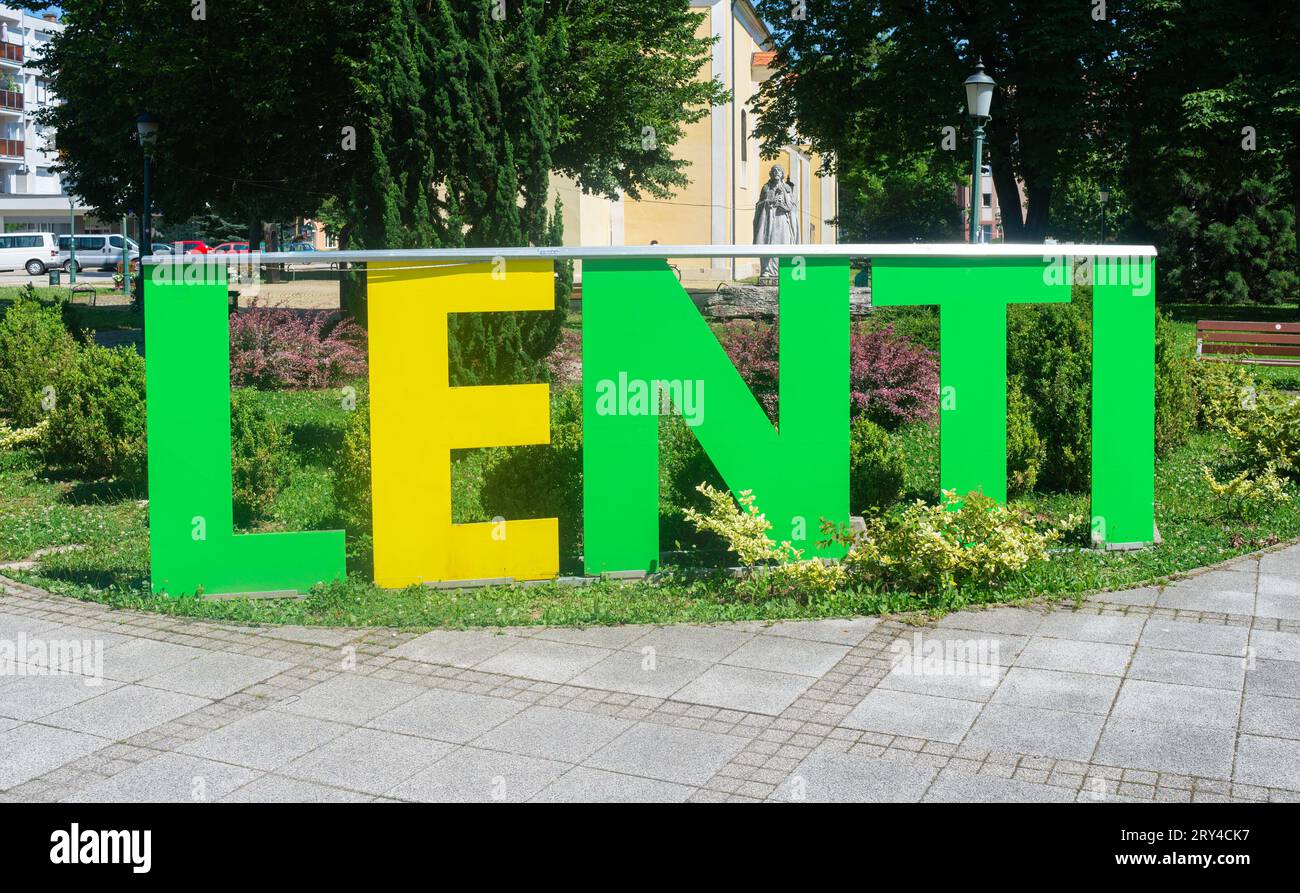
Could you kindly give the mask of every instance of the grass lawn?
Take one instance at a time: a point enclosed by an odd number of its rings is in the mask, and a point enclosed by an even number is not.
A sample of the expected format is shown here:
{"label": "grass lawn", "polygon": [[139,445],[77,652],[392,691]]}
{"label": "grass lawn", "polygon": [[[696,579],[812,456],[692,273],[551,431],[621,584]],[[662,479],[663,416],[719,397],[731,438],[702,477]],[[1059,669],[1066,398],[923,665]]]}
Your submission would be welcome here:
{"label": "grass lawn", "polygon": [[[1157,463],[1157,520],[1165,544],[1134,553],[1100,553],[1083,547],[1088,531],[1084,520],[1052,559],[1032,564],[1002,585],[939,595],[846,590],[805,603],[786,598],[751,601],[721,576],[635,583],[597,582],[587,586],[534,585],[451,592],[418,587],[397,591],[379,589],[368,582],[369,555],[349,549],[350,577],[297,600],[238,600],[214,602],[153,597],[148,591],[147,508],[142,495],[108,483],[81,482],[45,471],[38,457],[26,449],[0,454],[0,561],[13,561],[50,546],[84,546],[47,555],[35,570],[6,572],[11,576],[61,594],[116,606],[243,621],[330,625],[426,627],[482,625],[566,625],[827,617],[920,611],[938,613],[972,604],[1047,596],[1071,596],[1154,581],[1300,535],[1300,507],[1289,501],[1248,523],[1224,517],[1220,505],[1209,497],[1199,467],[1225,446],[1219,435],[1197,434],[1187,446]],[[289,425],[298,466],[290,487],[280,495],[267,529],[321,529],[336,526],[329,470],[349,418],[339,391],[258,393],[257,399]],[[456,521],[479,518],[474,492],[481,473],[483,451],[465,451],[455,461]],[[1021,504],[1056,517],[1088,517],[1086,495],[1040,495],[1020,500]],[[927,492],[937,483],[937,453],[929,468],[917,467],[906,485],[911,492]],[[935,451],[936,439],[916,429],[913,452],[924,457]],[[358,382],[358,411],[364,411],[364,383]]]}

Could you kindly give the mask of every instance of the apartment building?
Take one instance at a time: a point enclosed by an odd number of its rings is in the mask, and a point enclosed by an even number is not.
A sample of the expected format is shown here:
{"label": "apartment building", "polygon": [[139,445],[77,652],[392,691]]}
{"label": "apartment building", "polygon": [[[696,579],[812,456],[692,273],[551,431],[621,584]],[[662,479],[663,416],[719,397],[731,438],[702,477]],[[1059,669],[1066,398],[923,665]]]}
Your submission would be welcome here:
{"label": "apartment building", "polygon": [[33,121],[35,112],[55,101],[46,80],[33,66],[47,42],[63,27],[53,14],[35,15],[0,5],[0,229],[6,232],[27,231],[70,232],[70,214],[75,212],[77,232],[97,232],[103,229],[93,218],[88,218],[86,207],[78,201],[71,205],[56,173],[51,170],[56,161],[55,153],[46,150],[51,133]]}

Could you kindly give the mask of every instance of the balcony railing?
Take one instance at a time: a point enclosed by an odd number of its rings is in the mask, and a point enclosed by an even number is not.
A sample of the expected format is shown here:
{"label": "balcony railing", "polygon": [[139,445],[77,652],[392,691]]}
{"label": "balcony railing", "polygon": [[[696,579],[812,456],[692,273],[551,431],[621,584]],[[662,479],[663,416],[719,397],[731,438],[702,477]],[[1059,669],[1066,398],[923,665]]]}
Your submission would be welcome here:
{"label": "balcony railing", "polygon": [[21,91],[0,90],[0,109],[4,109],[20,111],[24,108],[24,95]]}
{"label": "balcony railing", "polygon": [[20,158],[25,156],[25,144],[23,140],[5,139],[0,139],[0,156],[7,157],[18,157]]}
{"label": "balcony railing", "polygon": [[4,61],[20,63],[24,62],[24,48],[21,44],[17,44],[6,42],[0,42],[0,61]]}

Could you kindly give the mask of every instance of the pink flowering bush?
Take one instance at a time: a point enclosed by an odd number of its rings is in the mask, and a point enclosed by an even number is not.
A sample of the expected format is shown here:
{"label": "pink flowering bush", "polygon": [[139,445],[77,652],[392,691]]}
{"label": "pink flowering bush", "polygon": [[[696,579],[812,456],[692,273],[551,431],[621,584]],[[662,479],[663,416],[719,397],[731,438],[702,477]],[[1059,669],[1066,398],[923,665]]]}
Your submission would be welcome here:
{"label": "pink flowering bush", "polygon": [[[850,334],[850,414],[853,419],[864,417],[891,431],[906,422],[934,419],[937,413],[938,361],[935,353],[896,334],[888,327],[874,332],[858,327]],[[777,326],[765,323],[738,321],[719,325],[715,330],[722,346],[771,419],[777,419],[779,371]]]}
{"label": "pink flowering bush", "polygon": [[320,311],[297,311],[284,308],[262,308],[254,305],[230,316],[230,375],[232,387],[257,387],[267,389],[319,389],[338,386],[346,380],[367,374],[366,333],[360,326],[336,312]]}

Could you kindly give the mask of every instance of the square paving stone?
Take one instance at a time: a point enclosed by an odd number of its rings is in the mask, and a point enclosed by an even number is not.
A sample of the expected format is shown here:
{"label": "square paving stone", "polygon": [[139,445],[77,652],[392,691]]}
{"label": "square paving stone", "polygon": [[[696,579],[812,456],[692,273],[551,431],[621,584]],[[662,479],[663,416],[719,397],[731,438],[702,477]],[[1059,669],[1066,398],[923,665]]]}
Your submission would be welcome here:
{"label": "square paving stone", "polygon": [[991,704],[985,707],[962,743],[979,748],[1064,759],[1085,761],[1090,757],[1106,720],[1104,716],[1028,707]]}
{"label": "square paving stone", "polygon": [[0,792],[44,774],[111,744],[104,738],[64,729],[28,723],[0,733]]}
{"label": "square paving stone", "polygon": [[739,626],[727,627],[689,625],[678,625],[666,627],[653,628],[643,636],[627,646],[629,650],[642,652],[648,647],[661,654],[713,663],[721,660],[753,637],[753,631]]}
{"label": "square paving stone", "polygon": [[925,794],[924,802],[964,803],[1074,802],[1075,791],[1069,788],[1000,777],[967,773],[951,769],[943,769]]}
{"label": "square paving stone", "polygon": [[221,802],[238,803],[324,803],[343,802],[356,803],[373,801],[372,796],[363,793],[336,788],[303,780],[268,773],[261,775],[253,781],[221,799]]}
{"label": "square paving stone", "polygon": [[[879,688],[971,701],[987,701],[993,695],[1007,671],[999,664],[940,660],[932,664],[923,654],[919,661],[904,657],[896,663],[891,670],[879,683]],[[974,652],[969,653],[974,659]]]}
{"label": "square paving stone", "polygon": [[1243,701],[1240,731],[1248,734],[1295,739],[1300,739],[1300,699],[1248,694]]}
{"label": "square paving stone", "polygon": [[1198,588],[1208,590],[1254,591],[1257,574],[1253,565],[1248,568],[1233,567],[1196,574],[1186,579],[1177,581],[1174,585],[1185,588]]}
{"label": "square paving stone", "polygon": [[1260,559],[1259,568],[1261,574],[1274,574],[1300,580],[1300,546],[1293,546],[1284,550],[1263,555]]}
{"label": "square paving stone", "polygon": [[1223,613],[1249,616],[1254,614],[1256,597],[1253,591],[1245,591],[1203,588],[1181,584],[1175,584],[1163,589],[1157,600],[1157,606],[1162,608]]}
{"label": "square paving stone", "polygon": [[524,709],[523,703],[492,697],[452,691],[431,690],[371,720],[368,726],[390,731],[460,744],[465,743],[503,722]]}
{"label": "square paving stone", "polygon": [[1045,637],[1126,645],[1136,644],[1142,631],[1146,618],[1123,615],[1101,615],[1061,610],[1047,616],[1037,630],[1037,636]]}
{"label": "square paving stone", "polygon": [[669,697],[685,685],[703,674],[710,667],[708,663],[662,654],[644,655],[635,651],[618,651],[572,679],[570,684],[591,688],[664,698]]}
{"label": "square paving stone", "polygon": [[1250,643],[1253,649],[1255,658],[1275,660],[1300,661],[1300,633],[1256,629],[1251,632]]}
{"label": "square paving stone", "polygon": [[751,639],[723,659],[724,664],[818,677],[832,669],[850,650],[847,646],[769,635],[760,635]]}
{"label": "square paving stone", "polygon": [[1258,580],[1258,594],[1263,595],[1271,595],[1290,596],[1300,602],[1300,579],[1295,576],[1269,573],[1261,573]]}
{"label": "square paving stone", "polygon": [[45,675],[38,674],[0,677],[0,716],[23,721],[33,720],[105,693],[117,687],[119,683],[103,681],[77,675]]}
{"label": "square paving stone", "polygon": [[1160,590],[1154,587],[1143,587],[1141,588],[1102,592],[1089,597],[1089,601],[1105,604],[1150,607],[1155,605]]}
{"label": "square paving stone", "polygon": [[1235,735],[1233,731],[1197,725],[1155,722],[1128,716],[1112,716],[1107,722],[1093,759],[1096,763],[1129,768],[1221,779],[1227,778],[1232,766]]}
{"label": "square paving stone", "polygon": [[1300,790],[1300,740],[1242,735],[1238,743],[1236,767],[1234,777],[1235,781],[1262,786],[1283,788],[1294,791]]}
{"label": "square paving stone", "polygon": [[114,740],[122,740],[192,712],[211,703],[203,698],[131,684],[127,684],[113,689],[100,696],[80,702],[43,718],[42,723],[96,735]]}
{"label": "square paving stone", "polygon": [[355,729],[305,754],[282,768],[282,774],[341,788],[379,795],[452,752],[453,744],[371,729]]}
{"label": "square paving stone", "polygon": [[875,689],[841,721],[845,727],[959,744],[981,710],[981,703],[885,689]]}
{"label": "square paving stone", "polygon": [[565,763],[465,746],[458,748],[446,757],[393,788],[386,795],[397,799],[427,802],[524,802],[553,782],[572,767]]}
{"label": "square paving stone", "polygon": [[533,639],[518,639],[511,647],[481,662],[477,667],[481,671],[556,683],[565,683],[610,655],[611,651],[607,649]]}
{"label": "square paving stone", "polygon": [[1248,667],[1246,675],[1247,689],[1248,693],[1273,695],[1281,697],[1300,698],[1300,662],[1262,659],[1257,658],[1252,667]]}
{"label": "square paving stone", "polygon": [[1300,620],[1300,594],[1296,590],[1295,582],[1289,582],[1289,589],[1284,592],[1280,586],[1275,587],[1270,591],[1264,591],[1262,586],[1257,598],[1254,613],[1256,617],[1290,620]]}
{"label": "square paving stone", "polygon": [[873,803],[918,802],[937,773],[935,768],[861,756],[823,749],[811,753],[790,773],[790,777],[776,788],[768,799],[780,802],[845,803]]}
{"label": "square paving stone", "polygon": [[646,723],[638,723],[583,762],[588,767],[696,786],[703,785],[736,755],[747,744],[747,739],[738,736]]}
{"label": "square paving stone", "polygon": [[937,622],[937,628],[951,628],[1029,636],[1035,633],[1043,621],[1045,615],[1038,611],[1022,608],[1005,607],[982,610],[969,610],[952,613]]}
{"label": "square paving stone", "polygon": [[1141,645],[1168,649],[1229,656],[1243,656],[1250,634],[1249,628],[1207,623],[1199,623],[1151,617],[1144,629],[1140,641]]}
{"label": "square paving stone", "polygon": [[1140,646],[1136,652],[1128,674],[1130,678],[1149,681],[1179,683],[1240,692],[1244,686],[1245,668],[1243,659],[1239,657],[1201,654]]}
{"label": "square paving stone", "polygon": [[695,791],[694,787],[660,780],[622,774],[579,766],[570,770],[535,796],[530,802],[555,803],[682,803]]}
{"label": "square paving stone", "polygon": [[1061,670],[1106,676],[1123,676],[1134,650],[1133,646],[1062,639],[1036,637],[1031,639],[1015,660],[1016,666],[1040,669]]}
{"label": "square paving stone", "polygon": [[389,652],[389,656],[459,668],[470,668],[518,643],[518,638],[503,634],[483,631],[435,630],[403,644]]}
{"label": "square paving stone", "polygon": [[1241,696],[1239,692],[1208,688],[1200,686],[1175,684],[1128,679],[1124,683],[1113,710],[1114,716],[1139,718],[1160,723],[1198,725],[1224,729],[1236,729]]}
{"label": "square paving stone", "polygon": [[354,629],[312,626],[308,627],[298,626],[271,626],[261,631],[266,636],[284,641],[331,647],[340,647],[357,639],[363,634]]}
{"label": "square paving stone", "polygon": [[233,722],[179,748],[179,752],[268,771],[278,768],[350,730],[346,725],[274,710],[264,710]]}
{"label": "square paving stone", "polygon": [[81,790],[67,798],[64,802],[160,803],[211,802],[222,798],[259,776],[260,772],[246,768],[176,753],[164,753]]}
{"label": "square paving stone", "polygon": [[472,746],[577,764],[610,742],[630,726],[632,722],[598,714],[586,713],[543,706],[532,706],[475,739]]}
{"label": "square paving stone", "polygon": [[992,699],[996,703],[1107,715],[1120,686],[1120,679],[1116,677],[1022,667],[1015,667],[1009,671]]}
{"label": "square paving stone", "polygon": [[41,631],[57,627],[57,623],[30,616],[0,611],[0,640],[14,641],[22,634],[28,637],[36,637]]}
{"label": "square paving stone", "polygon": [[104,653],[104,677],[124,682],[136,682],[202,656],[208,652],[187,646],[147,639],[134,639]]}
{"label": "square paving stone", "polygon": [[789,706],[816,681],[806,676],[718,664],[712,667],[677,692],[673,700],[776,716]]}
{"label": "square paving stone", "polygon": [[645,635],[652,627],[642,625],[622,625],[614,626],[579,628],[564,627],[542,628],[535,633],[536,639],[611,649],[623,648]]}
{"label": "square paving stone", "polygon": [[156,688],[219,700],[269,678],[291,667],[290,663],[225,652],[213,652],[145,678],[141,683]]}
{"label": "square paving stone", "polygon": [[296,700],[284,702],[277,708],[296,714],[359,725],[364,724],[378,716],[413,699],[426,691],[422,687],[351,673],[344,673],[305,690]]}
{"label": "square paving stone", "polygon": [[880,623],[879,618],[855,618],[851,619],[827,619],[808,621],[784,621],[774,624],[761,634],[780,636],[854,647],[860,644]]}
{"label": "square paving stone", "polygon": [[[134,640],[124,634],[80,627],[55,625],[28,636],[26,664],[33,667],[47,667],[89,675],[86,669],[87,664],[93,665],[102,653],[106,662],[111,650]],[[38,640],[45,647],[33,650],[33,640]]]}

